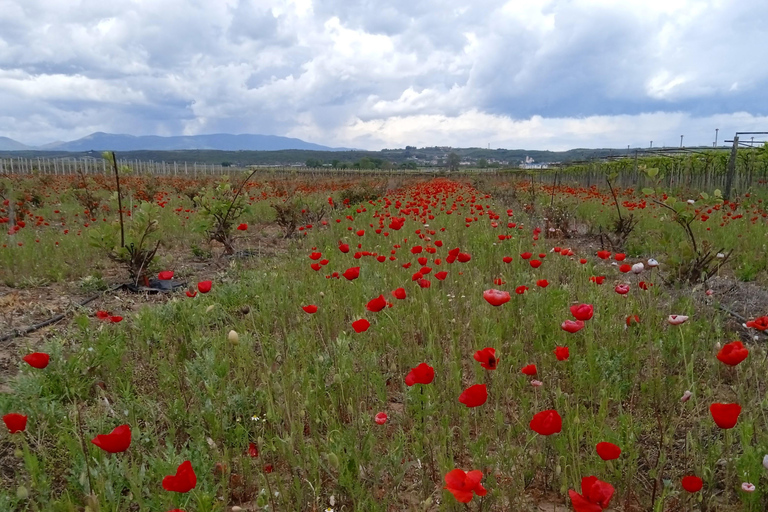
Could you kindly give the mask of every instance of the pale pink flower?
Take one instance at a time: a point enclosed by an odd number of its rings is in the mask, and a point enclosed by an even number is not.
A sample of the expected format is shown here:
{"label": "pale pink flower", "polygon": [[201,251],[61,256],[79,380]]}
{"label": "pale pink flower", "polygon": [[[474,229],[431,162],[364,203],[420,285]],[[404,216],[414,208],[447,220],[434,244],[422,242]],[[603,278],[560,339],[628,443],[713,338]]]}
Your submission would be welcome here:
{"label": "pale pink flower", "polygon": [[674,325],[680,325],[687,321],[690,317],[683,315],[669,315],[668,320],[669,324]]}
{"label": "pale pink flower", "polygon": [[756,489],[755,485],[751,483],[745,482],[743,483],[742,483],[741,487],[744,492],[748,492],[750,493],[755,491]]}
{"label": "pale pink flower", "polygon": [[681,402],[684,403],[688,401],[689,401],[692,396],[692,392],[688,390],[686,390],[680,399]]}
{"label": "pale pink flower", "polygon": [[541,387],[543,384],[544,383],[538,380],[532,380],[531,383],[532,386],[537,387]]}

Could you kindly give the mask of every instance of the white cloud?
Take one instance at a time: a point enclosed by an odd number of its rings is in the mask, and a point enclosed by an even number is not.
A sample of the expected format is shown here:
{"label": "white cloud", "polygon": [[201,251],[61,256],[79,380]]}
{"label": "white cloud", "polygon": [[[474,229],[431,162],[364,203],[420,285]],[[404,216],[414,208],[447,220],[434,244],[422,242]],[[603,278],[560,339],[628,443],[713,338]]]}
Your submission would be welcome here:
{"label": "white cloud", "polygon": [[705,139],[710,123],[745,123],[733,129],[748,129],[768,115],[764,94],[768,81],[768,67],[758,65],[753,56],[768,45],[768,3],[741,4],[717,0],[476,0],[391,0],[385,3],[338,0],[225,0],[214,2],[179,0],[80,0],[77,10],[61,0],[0,0],[0,134],[28,143],[77,138],[96,130],[140,134],[244,132],[299,136],[319,143],[374,148],[407,144],[524,146],[544,148],[641,144],[653,138],[673,140],[686,132],[686,140]]}

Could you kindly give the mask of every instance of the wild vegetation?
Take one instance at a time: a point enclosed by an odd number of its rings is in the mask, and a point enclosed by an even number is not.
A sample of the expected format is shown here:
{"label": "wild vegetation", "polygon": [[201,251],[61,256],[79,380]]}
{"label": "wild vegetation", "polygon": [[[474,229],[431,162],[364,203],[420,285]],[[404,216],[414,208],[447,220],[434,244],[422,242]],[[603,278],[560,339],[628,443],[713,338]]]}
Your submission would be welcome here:
{"label": "wild vegetation", "polygon": [[[239,175],[224,181],[124,175],[119,196],[111,176],[6,176],[2,182],[0,274],[8,292],[98,279],[113,284],[139,277],[184,278],[192,287],[136,308],[102,307],[98,301],[74,309],[42,337],[16,339],[0,407],[6,427],[0,435],[0,510],[333,510],[555,510],[758,511],[768,510],[768,416],[765,337],[768,303],[753,302],[740,320],[722,308],[732,287],[766,284],[767,195],[759,178],[740,181],[729,200],[703,181],[667,181],[669,170],[641,161],[640,179],[628,181],[634,170],[588,168],[544,174],[498,173],[400,178],[279,175]],[[124,216],[123,235],[138,250],[157,250],[149,265],[133,266],[120,257],[119,199]],[[268,255],[253,250],[268,241],[279,246]]]}

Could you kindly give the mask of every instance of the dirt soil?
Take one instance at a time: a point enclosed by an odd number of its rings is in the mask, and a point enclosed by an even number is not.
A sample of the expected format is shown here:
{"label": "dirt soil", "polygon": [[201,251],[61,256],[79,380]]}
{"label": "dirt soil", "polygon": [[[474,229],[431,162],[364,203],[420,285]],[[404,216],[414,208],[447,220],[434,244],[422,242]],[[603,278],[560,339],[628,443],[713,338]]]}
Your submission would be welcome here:
{"label": "dirt soil", "polygon": [[[174,294],[133,293],[125,290],[111,291],[84,290],[79,281],[56,283],[36,288],[11,288],[0,284],[0,340],[7,335],[45,321],[59,314],[66,314],[63,319],[26,335],[0,342],[0,392],[9,392],[8,381],[19,371],[19,353],[34,351],[71,322],[73,313],[79,310],[92,316],[100,309],[126,318],[146,304],[164,303]],[[259,236],[249,241],[249,246],[258,247],[258,252],[250,251],[230,257],[222,256],[221,246],[211,246],[212,257],[205,260],[195,259],[189,251],[168,251],[163,255],[166,261],[170,261],[175,273],[174,278],[194,286],[200,280],[213,279],[227,272],[234,260],[238,261],[240,268],[248,268],[260,265],[265,260],[286,252],[291,241],[282,238],[280,230],[271,226],[266,236]],[[114,285],[126,282],[126,274],[119,266],[113,265],[102,272],[105,281]],[[83,307],[78,304],[92,297],[97,297]]]}

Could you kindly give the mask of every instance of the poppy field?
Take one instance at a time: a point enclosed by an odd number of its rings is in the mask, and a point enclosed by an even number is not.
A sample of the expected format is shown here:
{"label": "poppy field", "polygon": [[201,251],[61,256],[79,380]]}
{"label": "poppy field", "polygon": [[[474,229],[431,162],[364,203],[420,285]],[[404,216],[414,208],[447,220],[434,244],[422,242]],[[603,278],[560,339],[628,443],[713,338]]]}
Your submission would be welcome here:
{"label": "poppy field", "polygon": [[[8,178],[1,213],[0,274],[8,290],[36,287],[82,288],[83,282],[183,280],[188,286],[146,302],[106,297],[77,308],[40,336],[15,338],[0,400],[0,510],[109,511],[438,511],[768,511],[768,355],[765,349],[768,303],[753,302],[736,312],[721,308],[729,291],[712,283],[764,283],[768,221],[760,188],[726,201],[715,191],[619,186],[497,173],[402,178],[260,177],[238,188],[238,176],[226,183],[126,178],[120,196],[106,177],[90,178],[85,188],[51,177]],[[133,234],[153,252],[152,265],[135,265],[113,241]],[[86,191],[98,206],[83,210]],[[121,234],[117,218],[122,212],[129,219]]]}

